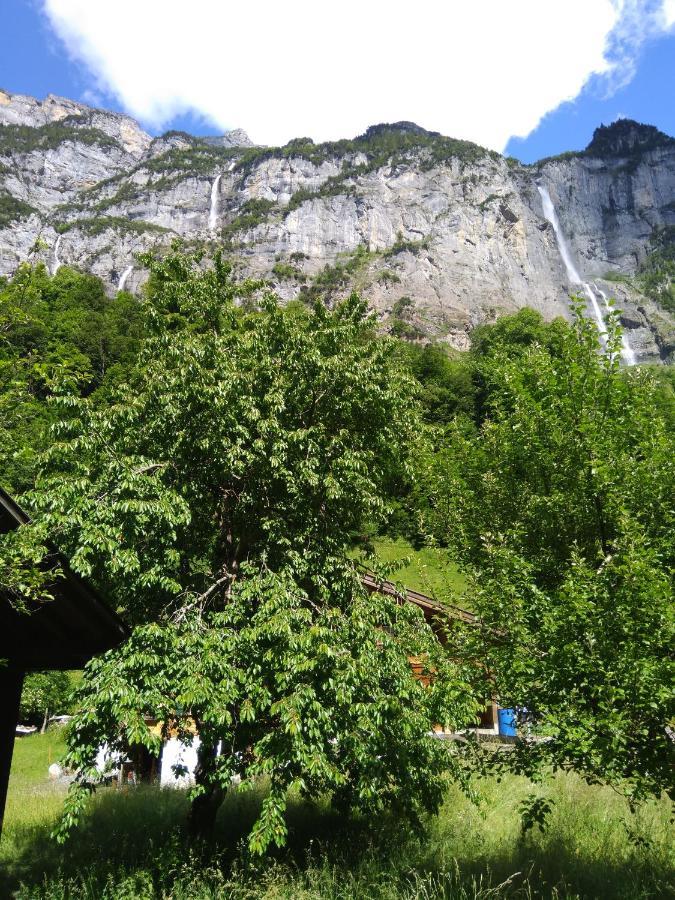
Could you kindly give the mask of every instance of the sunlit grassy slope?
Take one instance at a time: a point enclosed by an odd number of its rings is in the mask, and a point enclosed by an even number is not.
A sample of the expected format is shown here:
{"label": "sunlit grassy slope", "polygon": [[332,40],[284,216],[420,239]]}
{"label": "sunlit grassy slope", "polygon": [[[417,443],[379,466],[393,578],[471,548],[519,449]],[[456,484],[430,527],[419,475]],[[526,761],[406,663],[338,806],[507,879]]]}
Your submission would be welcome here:
{"label": "sunlit grassy slope", "polygon": [[376,556],[381,562],[389,564],[408,561],[389,576],[391,580],[402,583],[405,587],[452,602],[454,594],[463,595],[466,587],[466,581],[446,551],[441,549],[431,548],[414,549],[411,544],[402,538],[396,539],[379,537],[373,539],[372,543]]}
{"label": "sunlit grassy slope", "polygon": [[61,785],[54,785],[49,779],[48,768],[51,763],[59,760],[65,749],[65,740],[63,728],[52,728],[45,735],[37,734],[16,738],[15,743],[5,817],[6,830],[15,827],[29,827],[38,823],[43,824],[48,819],[57,815],[62,805],[65,788]]}

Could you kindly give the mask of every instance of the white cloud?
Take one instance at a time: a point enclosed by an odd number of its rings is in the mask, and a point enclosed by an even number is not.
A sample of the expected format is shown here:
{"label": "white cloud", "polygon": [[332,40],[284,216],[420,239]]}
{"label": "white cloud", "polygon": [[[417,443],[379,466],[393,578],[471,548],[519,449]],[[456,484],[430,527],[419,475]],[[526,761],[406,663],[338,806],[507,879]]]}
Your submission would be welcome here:
{"label": "white cloud", "polygon": [[51,24],[74,58],[85,63],[95,75],[97,89],[113,93],[128,111],[146,123],[160,127],[178,113],[193,110],[223,128],[244,127],[258,143],[280,144],[303,134],[321,140],[353,136],[375,122],[409,119],[423,126],[501,150],[511,136],[527,136],[546,113],[576,96],[592,76],[612,77],[630,62],[646,37],[675,17],[675,1],[629,0],[481,0],[417,0],[412,4],[394,0],[347,0],[331,5],[301,0],[249,0],[245,3],[219,0],[43,0]]}
{"label": "white cloud", "polygon": [[606,97],[612,96],[615,92],[629,83],[634,77],[641,49],[647,41],[668,31],[675,19],[675,0],[613,0],[617,16],[616,24],[607,37],[605,56],[610,64],[604,80],[604,93]]}
{"label": "white cloud", "polygon": [[664,0],[663,5],[663,26],[668,29],[675,27],[675,0]]}
{"label": "white cloud", "polygon": [[88,88],[82,92],[80,98],[82,102],[96,108],[105,108],[105,101],[103,96],[98,91]]}

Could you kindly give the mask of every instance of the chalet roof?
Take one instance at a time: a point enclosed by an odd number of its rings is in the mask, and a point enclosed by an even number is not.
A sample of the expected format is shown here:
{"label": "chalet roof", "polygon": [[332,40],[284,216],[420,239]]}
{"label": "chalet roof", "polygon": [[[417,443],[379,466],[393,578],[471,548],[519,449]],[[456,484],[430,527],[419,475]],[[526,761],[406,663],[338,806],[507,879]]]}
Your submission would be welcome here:
{"label": "chalet roof", "polygon": [[408,601],[421,608],[427,616],[436,614],[468,622],[476,622],[477,618],[473,613],[456,606],[439,603],[431,597],[409,589],[403,589],[393,582],[379,579],[370,574],[364,574],[361,578],[362,583],[367,590],[393,596],[401,602]]}
{"label": "chalet roof", "polygon": [[[121,643],[128,635],[128,630],[121,620],[107,605],[90,585],[70,569],[66,560],[59,554],[58,559],[64,577],[55,580],[49,587],[53,600],[33,604],[29,614],[15,610],[0,590],[0,659],[8,660],[12,667],[25,671],[31,670],[81,668],[88,659]],[[0,535],[29,522],[29,517],[4,490],[0,487]]]}

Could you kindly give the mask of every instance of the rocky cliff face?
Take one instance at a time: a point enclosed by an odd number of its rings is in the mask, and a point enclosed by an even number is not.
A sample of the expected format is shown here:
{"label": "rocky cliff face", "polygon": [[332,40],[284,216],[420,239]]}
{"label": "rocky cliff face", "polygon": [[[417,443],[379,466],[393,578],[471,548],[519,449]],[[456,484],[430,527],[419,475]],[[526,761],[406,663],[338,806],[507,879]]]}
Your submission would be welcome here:
{"label": "rocky cliff face", "polygon": [[152,140],[132,119],[49,96],[44,102],[0,92],[0,217],[0,273],[11,273],[42,237],[39,254],[52,267],[65,262],[96,273],[115,291],[128,266],[135,266],[124,282],[125,289],[137,291],[144,278],[134,254],[180,237],[189,244],[223,246],[235,254],[244,273],[268,278],[283,298],[323,296],[329,300],[355,287],[365,295],[387,329],[409,337],[432,336],[466,348],[470,331],[477,324],[528,305],[551,317],[568,314],[568,295],[580,287],[569,283],[552,228],[543,215],[538,183],[547,187],[581,276],[617,299],[631,344],[641,360],[670,359],[675,349],[674,317],[640,293],[635,274],[647,254],[654,230],[675,226],[675,140],[649,127],[623,121],[598,130],[588,150],[525,166],[473,145],[424,131],[409,123],[374,127],[358,139],[317,146],[302,138],[282,148],[254,148],[243,131],[204,141],[176,131]]}

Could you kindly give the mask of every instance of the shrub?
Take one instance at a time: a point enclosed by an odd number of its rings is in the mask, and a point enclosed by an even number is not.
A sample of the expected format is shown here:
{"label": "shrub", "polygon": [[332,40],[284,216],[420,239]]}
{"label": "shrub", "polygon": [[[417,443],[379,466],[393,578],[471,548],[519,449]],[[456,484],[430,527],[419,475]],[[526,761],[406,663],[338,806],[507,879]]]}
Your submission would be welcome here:
{"label": "shrub", "polygon": [[429,237],[418,240],[405,240],[401,232],[399,232],[395,243],[383,254],[386,259],[404,252],[409,252],[415,254],[419,253],[421,250],[428,249],[429,243]]}
{"label": "shrub", "polygon": [[56,222],[53,227],[57,232],[62,234],[74,229],[82,230],[92,236],[97,236],[109,229],[132,233],[148,233],[165,234],[170,233],[170,229],[144,220],[101,216],[75,220],[67,222]]}
{"label": "shrub", "polygon": [[36,212],[35,208],[31,206],[27,203],[15,197],[8,192],[0,190],[0,228],[4,228],[12,222],[27,218],[32,214]]}
{"label": "shrub", "polygon": [[378,272],[377,280],[387,285],[392,284],[397,284],[401,282],[401,279],[399,275],[391,270],[386,269]]}
{"label": "shrub", "polygon": [[12,153],[27,153],[37,150],[47,150],[54,149],[66,141],[104,147],[119,147],[117,141],[99,129],[83,127],[74,127],[67,119],[37,127],[21,125],[0,125],[0,155],[8,155]]}
{"label": "shrub", "polygon": [[302,282],[306,281],[306,276],[301,270],[294,266],[281,262],[277,262],[273,267],[272,271],[276,278],[282,280],[294,280]]}
{"label": "shrub", "polygon": [[266,221],[270,213],[276,206],[276,202],[261,198],[256,198],[247,201],[242,205],[234,219],[223,227],[221,233],[224,239],[227,239],[237,232],[250,230]]}
{"label": "shrub", "polygon": [[411,340],[415,340],[424,336],[422,330],[417,326],[401,319],[394,319],[390,327],[390,332],[392,336],[403,339]]}
{"label": "shrub", "polygon": [[486,158],[500,159],[499,154],[468,141],[458,140],[427,131],[410,123],[396,123],[372,126],[363,134],[351,140],[346,139],[318,144],[308,139],[296,139],[281,147],[257,147],[246,150],[239,159],[235,168],[244,178],[258,165],[268,159],[304,158],[318,166],[325,162],[357,154],[364,154],[368,162],[358,169],[364,174],[388,165],[394,166],[406,163],[414,158],[420,161],[423,169],[445,164],[451,160],[456,159],[464,163]]}
{"label": "shrub", "polygon": [[413,305],[413,301],[411,297],[407,296],[402,296],[395,301],[392,308],[392,314],[398,318],[405,314]]}
{"label": "shrub", "polygon": [[342,261],[338,261],[333,265],[326,265],[323,270],[316,275],[310,285],[302,291],[300,298],[306,302],[310,302],[322,296],[330,296],[341,290],[345,289],[349,283],[353,274],[373,259],[375,254],[367,250],[366,245],[361,245]]}
{"label": "shrub", "polygon": [[640,268],[638,279],[643,291],[653,300],[671,313],[675,313],[675,225],[654,229],[650,237],[651,251]]}

